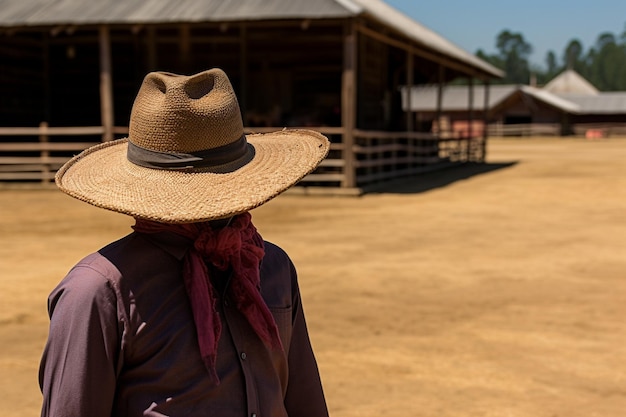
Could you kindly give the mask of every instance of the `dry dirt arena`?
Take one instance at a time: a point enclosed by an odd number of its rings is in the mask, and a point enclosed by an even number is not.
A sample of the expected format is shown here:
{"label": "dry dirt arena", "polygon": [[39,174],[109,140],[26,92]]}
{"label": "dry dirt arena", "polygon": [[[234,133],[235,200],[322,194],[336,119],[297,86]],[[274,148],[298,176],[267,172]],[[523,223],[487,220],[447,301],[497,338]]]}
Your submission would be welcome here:
{"label": "dry dirt arena", "polygon": [[[264,237],[285,247],[298,267],[306,312],[332,416],[519,417],[621,417],[626,415],[626,139],[534,139],[490,140],[488,164],[426,175],[407,183],[359,197],[309,197],[286,194],[253,211],[255,222]],[[129,231],[130,218],[91,207],[52,190],[4,190],[0,192],[0,417],[38,416],[41,399],[37,383],[38,362],[47,334],[46,296],[71,266],[83,256]]]}

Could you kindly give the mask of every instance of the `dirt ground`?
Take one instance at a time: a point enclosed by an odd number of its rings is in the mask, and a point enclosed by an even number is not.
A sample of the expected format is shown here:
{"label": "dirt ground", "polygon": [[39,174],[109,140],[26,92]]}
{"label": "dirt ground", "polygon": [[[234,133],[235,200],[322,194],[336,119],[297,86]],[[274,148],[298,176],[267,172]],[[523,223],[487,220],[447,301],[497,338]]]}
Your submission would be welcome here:
{"label": "dirt ground", "polygon": [[[468,167],[431,174],[387,190],[358,197],[334,197],[283,195],[252,213],[261,235],[288,250],[299,271],[304,303],[332,417],[381,416],[623,417],[626,411],[626,139],[587,141],[580,139],[511,139],[490,141],[488,164],[481,167]],[[46,296],[72,265],[84,255],[129,232],[130,218],[95,208],[53,190],[0,190],[0,413],[2,417],[38,416],[41,399],[37,383],[38,362],[47,334]]]}

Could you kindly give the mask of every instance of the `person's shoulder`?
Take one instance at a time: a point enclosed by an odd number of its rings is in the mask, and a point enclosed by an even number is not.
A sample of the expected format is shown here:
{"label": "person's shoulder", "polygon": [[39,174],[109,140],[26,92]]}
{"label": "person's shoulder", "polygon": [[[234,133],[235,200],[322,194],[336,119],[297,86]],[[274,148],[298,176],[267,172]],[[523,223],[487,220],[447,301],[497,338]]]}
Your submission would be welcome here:
{"label": "person's shoulder", "polygon": [[119,281],[120,275],[119,271],[107,259],[97,252],[95,252],[85,257],[74,266],[51,293],[49,297],[50,306],[53,310],[55,306],[62,298],[69,304],[76,306],[81,305],[90,305],[103,303],[110,304],[114,304],[116,297],[116,281]]}
{"label": "person's shoulder", "polygon": [[270,277],[279,281],[289,281],[293,282],[296,280],[297,276],[295,267],[286,251],[275,244],[265,241],[265,255],[261,263],[261,276]]}
{"label": "person's shoulder", "polygon": [[260,273],[261,279],[261,290],[264,300],[270,308],[283,308],[286,306],[291,306],[298,287],[296,270],[291,260],[285,250],[278,246],[270,242],[265,241],[265,255],[261,263]]}
{"label": "person's shoulder", "polygon": [[293,263],[286,251],[279,246],[271,242],[265,241],[264,243],[265,255],[262,261],[266,263],[279,264],[289,266]]}
{"label": "person's shoulder", "polygon": [[131,233],[117,240],[110,243],[97,251],[106,258],[109,258],[117,254],[125,253],[132,249],[136,245],[144,243],[143,239],[138,239],[139,235],[136,233]]}
{"label": "person's shoulder", "polygon": [[284,257],[288,258],[288,254],[281,247],[274,243],[268,241],[264,241],[264,246],[266,254],[268,254],[271,256],[277,256]]}
{"label": "person's shoulder", "polygon": [[69,272],[66,277],[66,280],[70,281],[87,282],[90,280],[95,281],[109,281],[118,278],[119,272],[115,266],[105,257],[98,252],[95,252],[85,257],[74,266]]}

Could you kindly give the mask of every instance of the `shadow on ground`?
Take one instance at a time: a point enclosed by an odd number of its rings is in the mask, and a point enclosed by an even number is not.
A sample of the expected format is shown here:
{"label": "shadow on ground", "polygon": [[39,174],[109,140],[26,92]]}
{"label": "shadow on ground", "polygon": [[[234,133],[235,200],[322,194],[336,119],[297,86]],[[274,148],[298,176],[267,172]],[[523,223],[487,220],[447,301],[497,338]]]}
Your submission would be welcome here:
{"label": "shadow on ground", "polygon": [[511,167],[517,164],[517,160],[512,162],[494,163],[468,163],[461,165],[446,168],[400,179],[376,184],[363,190],[366,194],[406,194],[419,193],[443,187],[459,181]]}

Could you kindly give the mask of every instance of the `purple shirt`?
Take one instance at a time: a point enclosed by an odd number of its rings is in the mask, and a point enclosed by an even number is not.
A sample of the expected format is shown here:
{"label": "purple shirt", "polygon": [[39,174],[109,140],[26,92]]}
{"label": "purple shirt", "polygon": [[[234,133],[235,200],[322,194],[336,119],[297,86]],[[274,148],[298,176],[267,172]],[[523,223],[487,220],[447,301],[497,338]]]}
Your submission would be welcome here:
{"label": "purple shirt", "polygon": [[80,261],[49,296],[50,331],[40,368],[40,384],[43,395],[42,416],[121,417],[147,416],[294,417],[324,417],[328,415],[315,359],[311,348],[300,298],[295,269],[285,252],[266,241],[266,254],[261,265],[261,293],[276,321],[285,352],[269,349],[258,337],[245,318],[220,291],[217,309],[223,324],[217,355],[217,373],[220,379],[220,385],[213,385],[200,356],[192,313],[181,275],[182,260],[190,241],[172,234],[147,235],[132,233]]}

